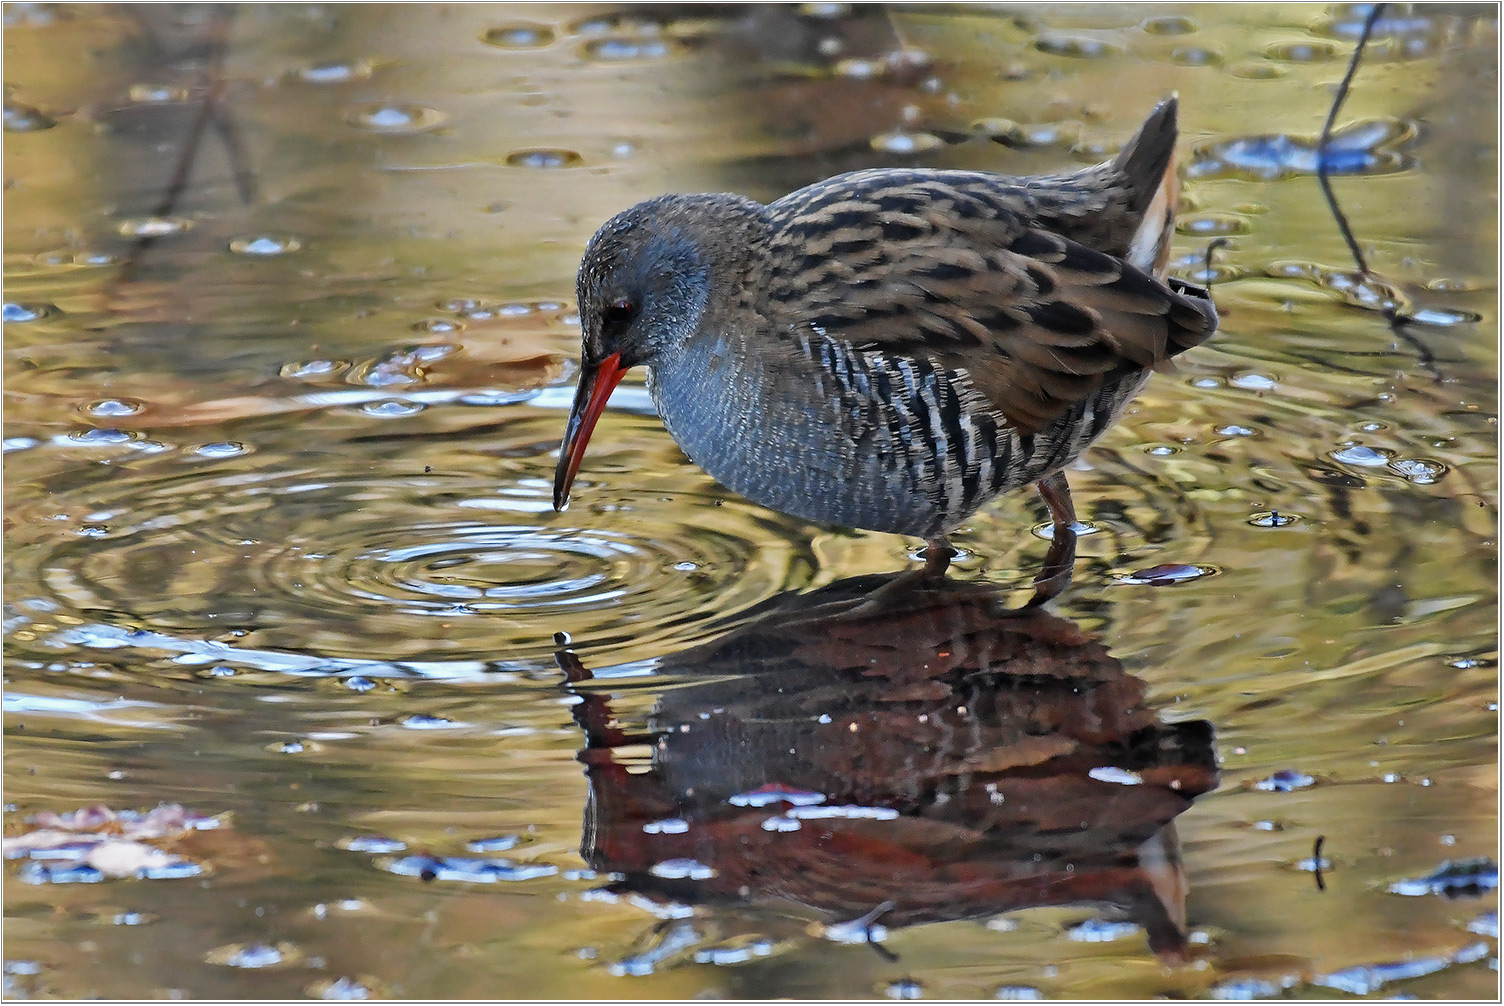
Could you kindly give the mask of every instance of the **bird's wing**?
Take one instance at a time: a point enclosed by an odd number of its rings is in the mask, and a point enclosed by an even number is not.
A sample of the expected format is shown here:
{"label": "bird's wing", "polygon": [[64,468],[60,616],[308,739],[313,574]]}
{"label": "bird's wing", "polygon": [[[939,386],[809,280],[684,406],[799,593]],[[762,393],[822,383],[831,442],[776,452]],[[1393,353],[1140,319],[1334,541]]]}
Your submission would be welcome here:
{"label": "bird's wing", "polygon": [[773,223],[764,314],[782,331],[801,335],[812,331],[860,350],[923,357],[947,369],[965,369],[978,392],[1018,430],[1035,433],[1097,390],[1108,378],[1159,365],[1210,336],[1218,319],[1209,299],[1190,287],[1181,292],[1122,260],[1035,226],[1029,192],[992,176],[968,172],[861,172],[804,190],[771,205]]}

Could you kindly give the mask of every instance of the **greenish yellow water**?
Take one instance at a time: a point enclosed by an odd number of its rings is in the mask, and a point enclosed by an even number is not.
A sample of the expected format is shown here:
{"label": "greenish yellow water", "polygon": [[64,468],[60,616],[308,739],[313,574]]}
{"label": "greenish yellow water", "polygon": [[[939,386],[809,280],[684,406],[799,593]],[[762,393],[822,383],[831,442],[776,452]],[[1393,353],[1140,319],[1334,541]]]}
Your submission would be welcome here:
{"label": "greenish yellow water", "polygon": [[[1335,192],[1382,287],[1362,286],[1313,175],[1311,153],[1364,12],[1321,5],[691,10],[573,6],[133,8],[12,4],[5,8],[5,835],[13,842],[48,812],[181,804],[220,826],[141,840],[182,860],[184,876],[66,883],[68,861],[17,856],[4,864],[6,994],[42,997],[278,997],[343,993],[409,997],[988,997],[1007,987],[1058,997],[1369,994],[1489,998],[1497,992],[1496,893],[1403,896],[1390,885],[1497,848],[1497,19],[1492,5],[1391,6],[1343,109]],[[1176,272],[1201,282],[1207,241],[1225,235],[1211,275],[1223,330],[1150,387],[1070,477],[1087,534],[1057,623],[978,614],[965,592],[922,600],[848,580],[908,568],[916,541],[810,527],[731,496],[683,458],[633,385],[601,423],[567,514],[548,505],[578,342],[572,275],[585,239],[613,212],[663,191],[733,190],[766,199],[851,167],[915,164],[1032,173],[1101,160],[1166,92],[1180,92],[1185,183]],[[1042,504],[1018,493],[965,528],[952,578],[1017,605],[1045,552]],[[746,818],[730,799],[772,781],[863,812],[800,819],[788,802]],[[1175,954],[1134,928],[1095,943],[1081,921],[1145,918],[1145,899],[1184,911]],[[1217,788],[1192,758],[1138,748],[1201,720],[1215,729]],[[510,861],[484,877],[423,869],[464,856]],[[872,911],[885,940],[843,943],[841,926]],[[1415,321],[1393,328],[1372,299],[1389,289]],[[567,687],[559,632],[595,683]],[[1033,819],[1066,810],[1095,826],[1057,828]],[[1181,867],[1150,870],[1151,846]]]}

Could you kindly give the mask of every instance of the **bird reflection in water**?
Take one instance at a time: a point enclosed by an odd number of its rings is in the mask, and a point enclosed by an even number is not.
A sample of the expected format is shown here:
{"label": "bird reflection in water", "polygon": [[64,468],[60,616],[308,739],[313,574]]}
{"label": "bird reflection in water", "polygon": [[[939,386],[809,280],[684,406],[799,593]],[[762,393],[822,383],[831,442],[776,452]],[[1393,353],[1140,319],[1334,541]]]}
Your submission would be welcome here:
{"label": "bird reflection in water", "polygon": [[[1142,926],[1155,953],[1169,963],[1186,958],[1185,881],[1173,820],[1219,781],[1211,724],[1203,720],[1164,724],[1144,702],[1145,685],[1076,624],[1034,607],[1004,610],[996,587],[911,572],[850,578],[817,590],[773,597],[740,629],[658,662],[655,690],[590,670],[567,648],[557,656],[579,701],[572,711],[587,740],[580,754],[589,782],[582,855],[594,870],[613,875],[602,896],[629,896],[665,917],[647,950],[616,967],[629,973],[704,954],[716,926],[765,931],[798,916],[832,939],[874,942],[890,929],[929,922],[981,918],[1028,907],[1077,905],[1105,909]],[[711,908],[687,923],[690,905]]]}

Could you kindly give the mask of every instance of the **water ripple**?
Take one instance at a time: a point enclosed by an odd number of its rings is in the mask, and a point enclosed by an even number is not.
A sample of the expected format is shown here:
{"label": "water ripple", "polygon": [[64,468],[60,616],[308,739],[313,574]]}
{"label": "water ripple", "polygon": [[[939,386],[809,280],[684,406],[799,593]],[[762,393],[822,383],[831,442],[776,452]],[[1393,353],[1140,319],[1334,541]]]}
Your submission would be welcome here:
{"label": "water ripple", "polygon": [[[105,534],[83,536],[67,524],[11,551],[12,568],[92,623],[57,631],[46,646],[125,647],[165,650],[175,661],[249,666],[295,674],[413,674],[468,677],[469,668],[551,664],[554,632],[566,629],[583,645],[684,638],[685,628],[750,606],[794,584],[795,527],[749,503],[685,495],[604,499],[573,514],[553,514],[549,481],[529,476],[501,485],[479,477],[454,475],[372,477],[329,475],[308,469],[275,471],[211,469],[195,474],[164,463],[171,476],[63,495],[50,505],[109,522]],[[692,528],[683,526],[686,506],[697,512]],[[133,629],[113,629],[116,619],[127,619]]]}

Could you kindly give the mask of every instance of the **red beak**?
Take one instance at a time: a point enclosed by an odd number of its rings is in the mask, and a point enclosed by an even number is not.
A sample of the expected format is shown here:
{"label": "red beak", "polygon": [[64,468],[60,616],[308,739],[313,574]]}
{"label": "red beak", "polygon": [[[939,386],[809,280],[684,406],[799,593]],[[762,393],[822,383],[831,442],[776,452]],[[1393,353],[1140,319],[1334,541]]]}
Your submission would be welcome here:
{"label": "red beak", "polygon": [[581,464],[590,436],[610,396],[624,375],[626,368],[622,366],[620,354],[616,352],[594,365],[583,361],[579,382],[562,442],[559,461],[556,469],[553,506],[557,512],[567,509],[571,487]]}

